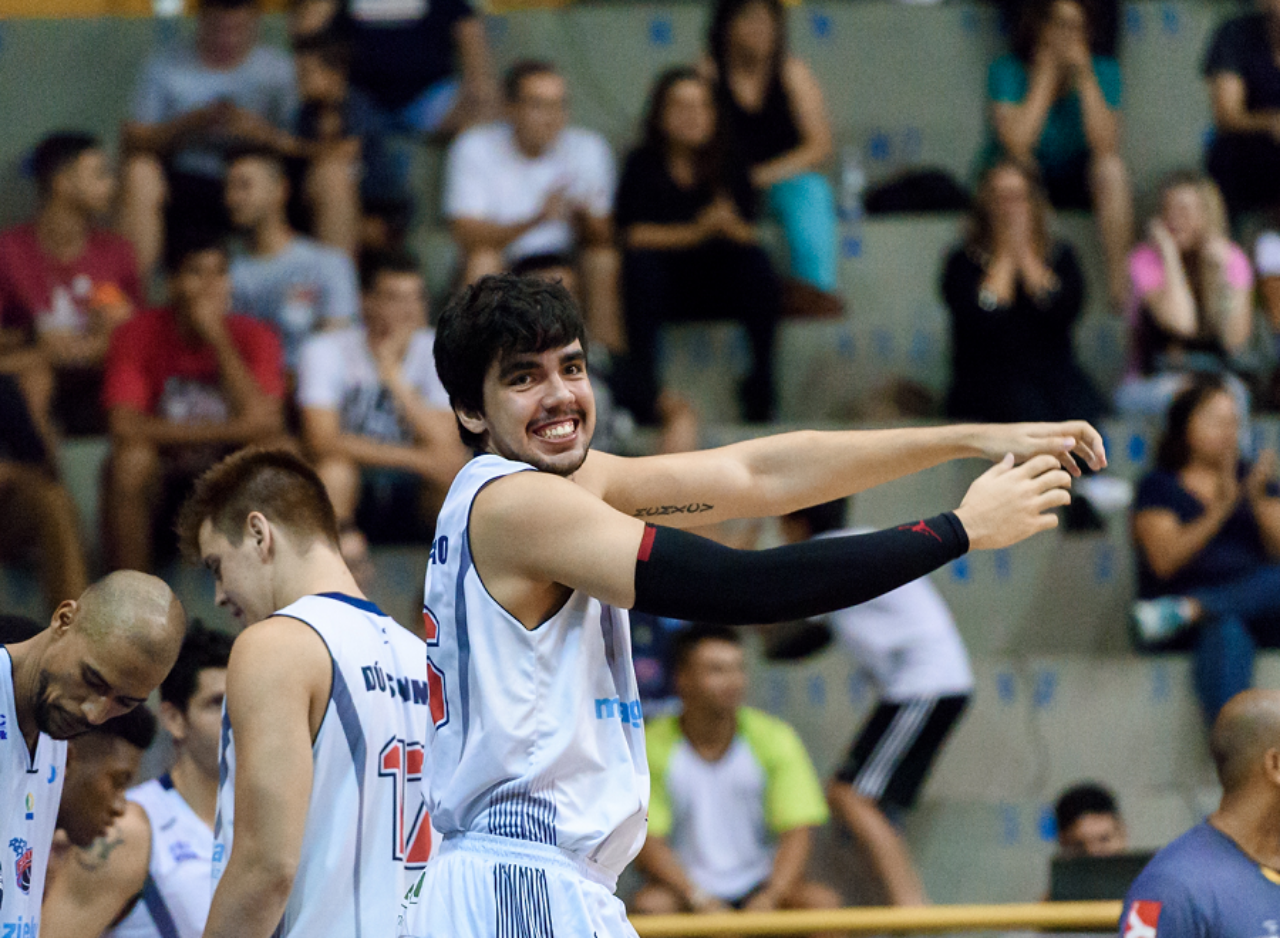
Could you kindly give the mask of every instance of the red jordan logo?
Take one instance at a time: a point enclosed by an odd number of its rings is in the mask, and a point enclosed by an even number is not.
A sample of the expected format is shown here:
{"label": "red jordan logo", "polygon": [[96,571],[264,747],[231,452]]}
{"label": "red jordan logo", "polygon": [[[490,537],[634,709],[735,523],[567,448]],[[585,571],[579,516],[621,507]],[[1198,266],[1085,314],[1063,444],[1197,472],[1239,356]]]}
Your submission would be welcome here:
{"label": "red jordan logo", "polygon": [[908,525],[900,526],[898,530],[910,531],[916,533],[921,533],[926,534],[941,543],[942,539],[928,525],[925,521],[921,520],[913,525]]}

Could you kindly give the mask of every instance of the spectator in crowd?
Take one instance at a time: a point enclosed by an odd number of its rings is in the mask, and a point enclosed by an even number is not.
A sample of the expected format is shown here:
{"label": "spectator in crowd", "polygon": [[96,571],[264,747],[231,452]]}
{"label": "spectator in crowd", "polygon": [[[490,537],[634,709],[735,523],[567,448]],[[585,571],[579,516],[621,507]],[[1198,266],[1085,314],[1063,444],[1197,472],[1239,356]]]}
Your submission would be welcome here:
{"label": "spectator in crowd", "polygon": [[[605,452],[620,452],[634,429],[634,415],[615,404],[613,386],[616,379],[614,363],[608,359],[607,350],[595,349],[592,356],[590,378],[596,402],[596,427],[592,442],[593,448]],[[670,391],[658,393],[655,409],[661,433],[652,451],[657,454],[691,451],[698,448],[699,427],[696,411],[688,400]],[[524,258],[513,267],[512,273],[518,276],[536,277],[561,284],[578,303],[577,275],[570,258],[555,254],[541,254]],[[603,364],[598,363],[595,352],[604,352],[598,357],[606,359]]]}
{"label": "spectator in crowd", "polygon": [[225,247],[215,234],[192,232],[172,249],[169,288],[172,305],[138,314],[114,334],[107,361],[104,394],[111,436],[111,452],[104,494],[105,543],[108,562],[115,567],[150,570],[153,562],[153,527],[167,533],[172,514],[194,477],[231,449],[277,436],[283,431],[282,402],[285,384],[279,339],[269,326],[245,316],[231,315],[229,261]]}
{"label": "spectator in crowd", "polygon": [[[144,277],[149,275],[161,258],[167,232],[170,238],[183,226],[226,227],[224,192],[227,153],[244,145],[268,147],[287,154],[296,151],[296,142],[289,131],[298,108],[293,64],[284,52],[258,44],[259,0],[205,0],[200,5],[194,43],[178,45],[158,52],[145,64],[123,141],[127,155],[123,177],[121,228],[135,246]],[[348,250],[355,246],[351,206],[358,176],[348,154],[334,153],[334,159],[313,161],[307,189],[319,239]]]}
{"label": "spectator in crowd", "polygon": [[1258,292],[1263,312],[1269,325],[1278,348],[1280,348],[1280,211],[1272,217],[1270,226],[1259,235],[1255,244],[1254,262],[1258,283]]}
{"label": "spectator in crowd", "polygon": [[33,551],[46,604],[50,610],[67,596],[79,596],[88,584],[86,563],[74,503],[57,476],[51,445],[41,433],[29,410],[28,400],[14,376],[0,373],[0,504],[4,505],[4,523],[0,525],[0,561],[27,560]]}
{"label": "spectator in crowd", "polygon": [[[1148,240],[1134,249],[1129,262],[1133,291],[1130,307],[1131,352],[1129,370],[1115,398],[1121,412],[1158,416],[1195,372],[1229,373],[1241,365],[1238,355],[1251,340],[1253,275],[1246,252],[1228,239],[1222,200],[1214,182],[1187,172],[1172,175],[1161,188],[1161,213],[1149,223]],[[1227,379],[1242,408],[1247,406],[1247,389],[1232,375]]]}
{"label": "spectator in crowd", "polygon": [[742,413],[751,422],[770,420],[774,410],[773,363],[774,342],[781,304],[780,284],[756,238],[757,199],[743,166],[721,147],[713,92],[707,81],[692,69],[678,68],[663,73],[652,91],[645,121],[643,143],[627,157],[618,193],[616,215],[623,251],[623,288],[629,355],[626,381],[617,388],[621,402],[643,423],[653,423],[659,399],[656,350],[659,327],[665,323],[731,316],[744,325],[753,350],[753,368],[741,388]]}
{"label": "spectator in crowd", "polygon": [[1102,857],[1125,854],[1129,847],[1127,830],[1113,793],[1097,783],[1085,782],[1070,787],[1059,796],[1054,809],[1059,855],[1065,857]]}
{"label": "spectator in crowd", "polygon": [[[109,895],[114,884],[104,871],[123,872],[116,852],[125,840],[135,834],[137,808],[126,801],[126,791],[136,777],[143,755],[155,738],[156,716],[144,705],[89,730],[69,742],[64,784],[43,899],[39,934],[45,938],[83,938],[101,935],[114,921],[99,911],[103,896],[96,887],[105,887]],[[115,908],[117,915],[130,900],[142,905],[147,853],[141,855],[141,873],[136,889]]]}
{"label": "spectator in crowd", "polygon": [[335,508],[345,558],[364,567],[365,537],[386,542],[429,542],[437,510],[455,474],[471,456],[460,440],[449,399],[438,378],[433,357],[434,331],[427,326],[426,288],[416,260],[408,253],[367,255],[361,269],[362,325],[314,336],[303,347],[299,369],[298,403],[302,411],[303,437]]}
{"label": "spectator in crowd", "polygon": [[71,938],[103,935],[112,938],[158,935],[167,938],[188,938],[201,935],[211,902],[210,882],[216,804],[222,704],[232,638],[193,622],[173,670],[161,685],[161,721],[173,739],[177,757],[169,772],[127,791],[128,801],[106,837],[79,854],[79,863],[66,863],[46,895],[41,934]]}
{"label": "spectator in crowd", "polygon": [[1220,377],[1202,375],[1173,401],[1156,455],[1156,466],[1139,484],[1133,507],[1133,532],[1137,550],[1139,599],[1132,610],[1139,638],[1147,645],[1165,646],[1185,632],[1194,650],[1193,674],[1200,703],[1210,724],[1226,701],[1251,684],[1256,645],[1275,643],[1280,609],[1280,491],[1274,481],[1278,461],[1273,451],[1264,451],[1254,464],[1241,459],[1238,440],[1241,417],[1236,400]]}
{"label": "spectator in crowd", "polygon": [[1215,32],[1204,61],[1203,74],[1209,85],[1215,130],[1206,155],[1207,170],[1223,192],[1226,205],[1233,217],[1239,212],[1272,209],[1280,205],[1280,111],[1280,0],[1259,0],[1259,11],[1225,21]]}
{"label": "spectator in crowd", "polygon": [[1109,297],[1116,312],[1122,309],[1129,290],[1124,261],[1133,240],[1133,212],[1130,185],[1119,147],[1122,83],[1116,59],[1090,53],[1094,25],[1088,0],[1039,0],[1026,6],[1020,27],[1014,34],[1013,51],[992,63],[988,77],[992,130],[984,161],[988,166],[1002,159],[1013,159],[1038,173],[1055,208],[1094,210],[1107,266]]}
{"label": "spectator in crowd", "polygon": [[[360,214],[358,245],[385,248],[403,239],[413,205],[400,164],[392,160],[392,150],[374,104],[364,92],[349,83],[351,48],[331,29],[297,38],[293,46],[300,104],[296,130],[304,159],[325,158],[335,153],[347,155],[358,154],[360,172],[359,205],[352,208]],[[297,160],[290,164],[290,183],[305,186],[305,174],[297,171]]]}
{"label": "spectator in crowd", "polygon": [[[966,707],[974,685],[966,650],[945,601],[927,578],[922,578],[860,605],[835,613],[828,618],[840,639],[876,688],[879,701],[826,789],[830,810],[865,850],[885,901],[891,905],[921,905],[928,901],[904,840],[895,826],[913,806],[934,761]],[[846,502],[840,499],[782,516],[781,529],[785,543],[800,543],[814,538],[866,533],[870,528],[846,528]]]}
{"label": "spectator in crowd", "polygon": [[822,170],[832,154],[832,133],[820,85],[807,64],[788,50],[785,15],[781,0],[718,0],[709,28],[707,69],[714,81],[717,105],[729,148],[748,165],[750,181],[763,198],[769,214],[781,224],[789,255],[789,274],[784,295],[788,315],[831,316],[841,314],[843,304],[837,293],[837,227],[833,192]]}
{"label": "spectator in crowd", "polygon": [[472,128],[453,141],[447,160],[443,209],[464,258],[463,280],[469,284],[484,275],[503,271],[524,257],[548,252],[575,256],[581,268],[583,303],[589,336],[613,351],[623,348],[617,296],[618,255],[613,240],[614,161],[608,145],[600,135],[580,127],[567,126],[567,85],[554,66],[546,62],[521,60],[508,71],[504,85],[508,119]]}
{"label": "spectator in crowd", "polygon": [[[0,233],[0,332],[7,333],[13,346],[33,346],[39,354],[27,356],[33,367],[53,369],[51,412],[63,431],[74,434],[102,433],[106,419],[95,402],[100,395],[101,371],[111,332],[143,303],[142,292],[132,245],[124,238],[97,227],[98,221],[110,210],[116,184],[108,159],[97,138],[85,133],[63,132],[49,135],[35,148],[31,160],[39,201],[34,219]],[[5,340],[0,339],[0,371],[11,370],[3,364]],[[42,405],[36,419],[43,421],[46,415]]]}
{"label": "spectator in crowd", "polygon": [[409,0],[297,0],[292,5],[291,31],[296,40],[332,29],[351,49],[350,82],[376,105],[375,119],[385,133],[436,135],[453,135],[474,123],[494,119],[500,101],[486,38],[483,19],[467,0]]}
{"label": "spectator in crowd", "polygon": [[284,160],[273,150],[258,149],[235,155],[228,164],[226,203],[231,222],[248,235],[249,254],[235,257],[231,263],[232,309],[271,325],[281,337],[286,367],[294,372],[303,341],[314,332],[351,324],[357,315],[358,291],[355,267],[347,254],[293,231],[286,212],[289,187]]}
{"label": "spectator in crowd", "polygon": [[1075,358],[1072,336],[1083,310],[1085,283],[1079,262],[1070,244],[1053,239],[1049,229],[1049,208],[1043,193],[1027,169],[1006,160],[987,171],[980,185],[964,244],[952,251],[945,264],[940,288],[952,322],[952,377],[946,407],[950,416],[988,421],[1057,420],[1076,413],[1094,421],[1105,409],[1104,402]]}
{"label": "spectator in crowd", "polygon": [[1209,746],[1223,792],[1218,809],[1158,853],[1131,886],[1122,909],[1121,933],[1124,937],[1201,935],[1228,938],[1268,935],[1274,931],[1280,889],[1280,775],[1276,767],[1280,744],[1280,691],[1255,690],[1238,695],[1227,704],[1211,730]]}
{"label": "spectator in crowd", "polygon": [[841,902],[833,890],[805,878],[813,829],[828,820],[820,783],[802,743],[790,727],[772,717],[742,705],[746,687],[744,654],[738,634],[727,627],[691,626],[672,644],[675,684],[683,712],[649,721],[645,737],[652,780],[648,838],[636,860],[647,881],[632,901],[634,911],[644,914],[723,911],[734,908],[757,912],[783,908],[837,908]]}

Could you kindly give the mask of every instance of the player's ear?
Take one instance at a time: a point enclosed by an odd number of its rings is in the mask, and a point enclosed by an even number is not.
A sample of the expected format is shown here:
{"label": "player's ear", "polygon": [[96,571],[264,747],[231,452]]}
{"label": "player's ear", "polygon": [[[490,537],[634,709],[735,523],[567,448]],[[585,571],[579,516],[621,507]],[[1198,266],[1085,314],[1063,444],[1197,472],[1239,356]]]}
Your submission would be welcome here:
{"label": "player's ear", "polygon": [[50,624],[50,630],[56,635],[60,637],[69,630],[74,618],[75,614],[79,608],[78,600],[67,599],[60,603],[53,613]]}
{"label": "player's ear", "polygon": [[469,411],[460,407],[455,407],[455,413],[458,420],[466,430],[477,435],[483,434],[487,429],[487,423],[483,414]]}
{"label": "player's ear", "polygon": [[1274,748],[1270,748],[1266,750],[1264,757],[1264,770],[1268,779],[1273,786],[1280,789],[1280,749]]}
{"label": "player's ear", "polygon": [[246,519],[245,526],[245,537],[251,541],[259,555],[264,561],[269,555],[273,546],[273,532],[270,524],[261,512],[251,511]]}
{"label": "player's ear", "polygon": [[171,702],[162,701],[159,710],[159,721],[162,727],[173,737],[177,740],[185,739],[186,732],[186,720],[181,710]]}

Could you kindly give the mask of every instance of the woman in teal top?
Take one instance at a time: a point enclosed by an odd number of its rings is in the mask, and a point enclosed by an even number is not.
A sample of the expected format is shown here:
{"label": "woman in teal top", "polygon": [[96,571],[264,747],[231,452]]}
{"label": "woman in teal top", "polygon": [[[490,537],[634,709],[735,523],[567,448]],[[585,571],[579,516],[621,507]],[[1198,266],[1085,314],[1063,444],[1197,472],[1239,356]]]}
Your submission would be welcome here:
{"label": "woman in teal top", "polygon": [[1133,238],[1133,211],[1128,175],[1119,153],[1121,86],[1120,68],[1114,58],[1090,54],[1090,12],[1084,0],[1042,0],[1029,6],[1014,41],[1014,51],[994,61],[988,76],[992,132],[982,161],[985,168],[1006,157],[1037,169],[1052,204],[1057,208],[1094,209],[1107,263],[1110,298],[1115,309],[1122,309],[1128,295],[1125,259]]}

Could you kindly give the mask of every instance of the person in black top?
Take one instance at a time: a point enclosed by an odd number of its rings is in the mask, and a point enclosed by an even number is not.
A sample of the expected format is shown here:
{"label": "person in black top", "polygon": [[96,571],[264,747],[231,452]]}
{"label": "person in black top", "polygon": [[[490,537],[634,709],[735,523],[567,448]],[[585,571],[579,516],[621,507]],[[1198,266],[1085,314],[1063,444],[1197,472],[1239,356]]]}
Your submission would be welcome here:
{"label": "person in black top", "polygon": [[1085,282],[1075,253],[1068,243],[1052,240],[1047,228],[1047,200],[1026,169],[1006,161],[987,171],[980,186],[965,243],[953,250],[945,264],[941,286],[952,324],[952,381],[947,400],[947,414],[986,421],[1051,419],[1054,414],[1081,413],[1093,420],[1105,410],[1103,400],[1075,359],[1071,333],[1082,312]]}
{"label": "person in black top", "polygon": [[1204,62],[1203,73],[1209,84],[1213,109],[1215,132],[1206,156],[1207,171],[1219,185],[1230,213],[1272,208],[1280,204],[1280,0],[1261,0],[1262,11],[1226,21],[1215,33]]}
{"label": "person in black top", "polygon": [[719,0],[709,28],[707,72],[715,82],[717,102],[728,146],[750,167],[750,180],[764,198],[767,210],[781,225],[788,248],[790,275],[785,284],[786,313],[793,315],[839,315],[843,308],[837,292],[837,232],[834,197],[828,179],[820,171],[832,154],[832,133],[820,86],[806,63],[788,53],[782,0]]}
{"label": "person in black top", "polygon": [[387,133],[453,134],[476,122],[496,118],[499,102],[498,88],[485,37],[483,21],[467,0],[294,0],[291,28],[295,40],[332,28],[351,49],[350,82],[373,101]]}
{"label": "person in black top", "polygon": [[744,168],[726,155],[718,140],[715,106],[710,85],[694,69],[678,68],[664,73],[657,81],[648,106],[644,141],[626,160],[616,198],[615,217],[623,248],[623,289],[629,353],[629,380],[616,385],[619,401],[645,423],[653,423],[657,391],[655,350],[658,328],[664,322],[733,318],[745,326],[753,351],[753,369],[741,388],[744,417],[751,422],[770,419],[773,406],[772,356],[780,302],[780,286],[766,256],[755,240],[756,198]]}

